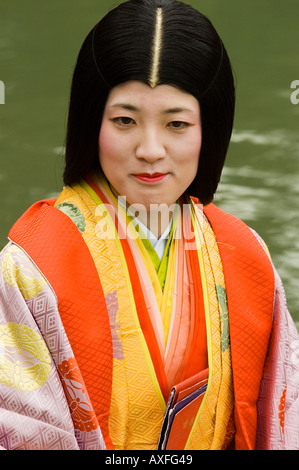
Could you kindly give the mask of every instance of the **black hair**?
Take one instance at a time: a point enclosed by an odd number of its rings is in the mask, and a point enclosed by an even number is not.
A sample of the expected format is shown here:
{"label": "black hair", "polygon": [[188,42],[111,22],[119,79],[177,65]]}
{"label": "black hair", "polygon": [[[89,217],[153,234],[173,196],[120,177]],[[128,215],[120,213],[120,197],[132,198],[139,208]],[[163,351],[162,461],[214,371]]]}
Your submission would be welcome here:
{"label": "black hair", "polygon": [[[129,0],[119,5],[98,22],[86,38],[79,53],[73,76],[71,91],[66,140],[66,164],[64,174],[64,184],[71,185],[77,183],[92,171],[100,168],[98,152],[98,140],[104,107],[110,90],[118,84],[131,80],[139,80],[153,87],[162,84],[173,85],[193,95],[200,103],[202,129],[202,143],[197,174],[187,191],[189,195],[197,197],[204,205],[212,201],[220,179],[232,132],[235,104],[235,93],[234,80],[230,61],[222,41],[209,19],[191,6],[176,0]],[[160,14],[160,43],[156,47],[156,57],[154,57],[155,41],[157,37],[157,14],[158,10]]]}

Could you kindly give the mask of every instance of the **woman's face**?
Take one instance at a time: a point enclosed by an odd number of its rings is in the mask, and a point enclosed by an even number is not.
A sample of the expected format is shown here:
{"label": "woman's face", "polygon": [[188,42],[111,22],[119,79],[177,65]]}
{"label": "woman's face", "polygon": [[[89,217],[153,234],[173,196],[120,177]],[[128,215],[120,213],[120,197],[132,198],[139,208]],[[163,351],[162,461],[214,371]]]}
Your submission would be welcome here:
{"label": "woman's face", "polygon": [[136,81],[128,81],[117,86],[111,90],[104,111],[99,138],[99,156],[101,167],[115,195],[125,196],[128,204],[143,205],[148,212],[151,204],[166,204],[171,207],[188,187],[196,176],[202,139],[199,103],[195,97],[172,86],[162,85],[152,88],[142,82]]}

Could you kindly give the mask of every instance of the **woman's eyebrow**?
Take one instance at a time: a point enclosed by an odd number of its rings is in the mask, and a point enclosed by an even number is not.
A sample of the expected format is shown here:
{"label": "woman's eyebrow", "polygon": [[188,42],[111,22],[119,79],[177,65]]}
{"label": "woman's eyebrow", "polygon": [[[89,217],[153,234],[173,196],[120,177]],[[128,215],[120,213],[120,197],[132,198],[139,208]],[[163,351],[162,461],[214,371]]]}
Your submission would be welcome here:
{"label": "woman's eyebrow", "polygon": [[[172,114],[176,113],[185,112],[193,113],[194,111],[190,109],[183,107],[176,107],[172,108],[169,108],[165,110],[162,111],[162,114]],[[113,108],[120,108],[136,112],[141,111],[141,109],[137,107],[127,103],[116,103],[111,106]]]}
{"label": "woman's eyebrow", "polygon": [[132,111],[140,111],[140,109],[135,106],[125,103],[116,103],[111,106],[113,108],[120,108]]}
{"label": "woman's eyebrow", "polygon": [[190,109],[183,107],[173,107],[175,108],[170,108],[163,111],[162,114],[171,114],[175,113],[186,112],[193,113],[194,111]]}

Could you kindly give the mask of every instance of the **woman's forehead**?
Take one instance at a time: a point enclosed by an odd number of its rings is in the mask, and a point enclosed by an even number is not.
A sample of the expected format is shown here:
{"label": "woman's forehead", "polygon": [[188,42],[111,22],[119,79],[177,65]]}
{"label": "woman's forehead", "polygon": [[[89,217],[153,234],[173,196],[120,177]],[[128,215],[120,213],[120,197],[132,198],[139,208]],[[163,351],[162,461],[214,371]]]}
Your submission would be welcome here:
{"label": "woman's forehead", "polygon": [[143,82],[135,80],[131,80],[120,84],[114,87],[110,92],[107,101],[107,106],[114,107],[119,107],[130,108],[137,111],[148,105],[157,105],[170,109],[182,109],[194,111],[199,105],[197,99],[192,95],[172,85],[161,84],[153,88]]}

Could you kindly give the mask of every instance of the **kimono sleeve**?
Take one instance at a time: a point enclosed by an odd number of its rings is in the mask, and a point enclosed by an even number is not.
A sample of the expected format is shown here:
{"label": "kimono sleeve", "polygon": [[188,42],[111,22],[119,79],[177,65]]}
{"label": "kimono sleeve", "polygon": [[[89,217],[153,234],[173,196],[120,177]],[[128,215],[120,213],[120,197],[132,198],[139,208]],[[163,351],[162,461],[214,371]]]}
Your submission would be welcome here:
{"label": "kimono sleeve", "polygon": [[48,313],[43,317],[51,321],[51,309],[55,309],[56,299],[46,280],[25,253],[16,245],[9,243],[0,254],[0,449],[15,450],[65,450],[78,449],[78,444],[75,436],[73,423],[63,388],[54,362],[43,335],[42,326],[32,314],[32,311]]}
{"label": "kimono sleeve", "polygon": [[256,449],[263,450],[299,450],[299,335],[293,320],[288,310],[284,289],[280,277],[275,269],[276,290],[275,295],[273,326],[267,359],[262,379],[258,404],[258,420]]}

